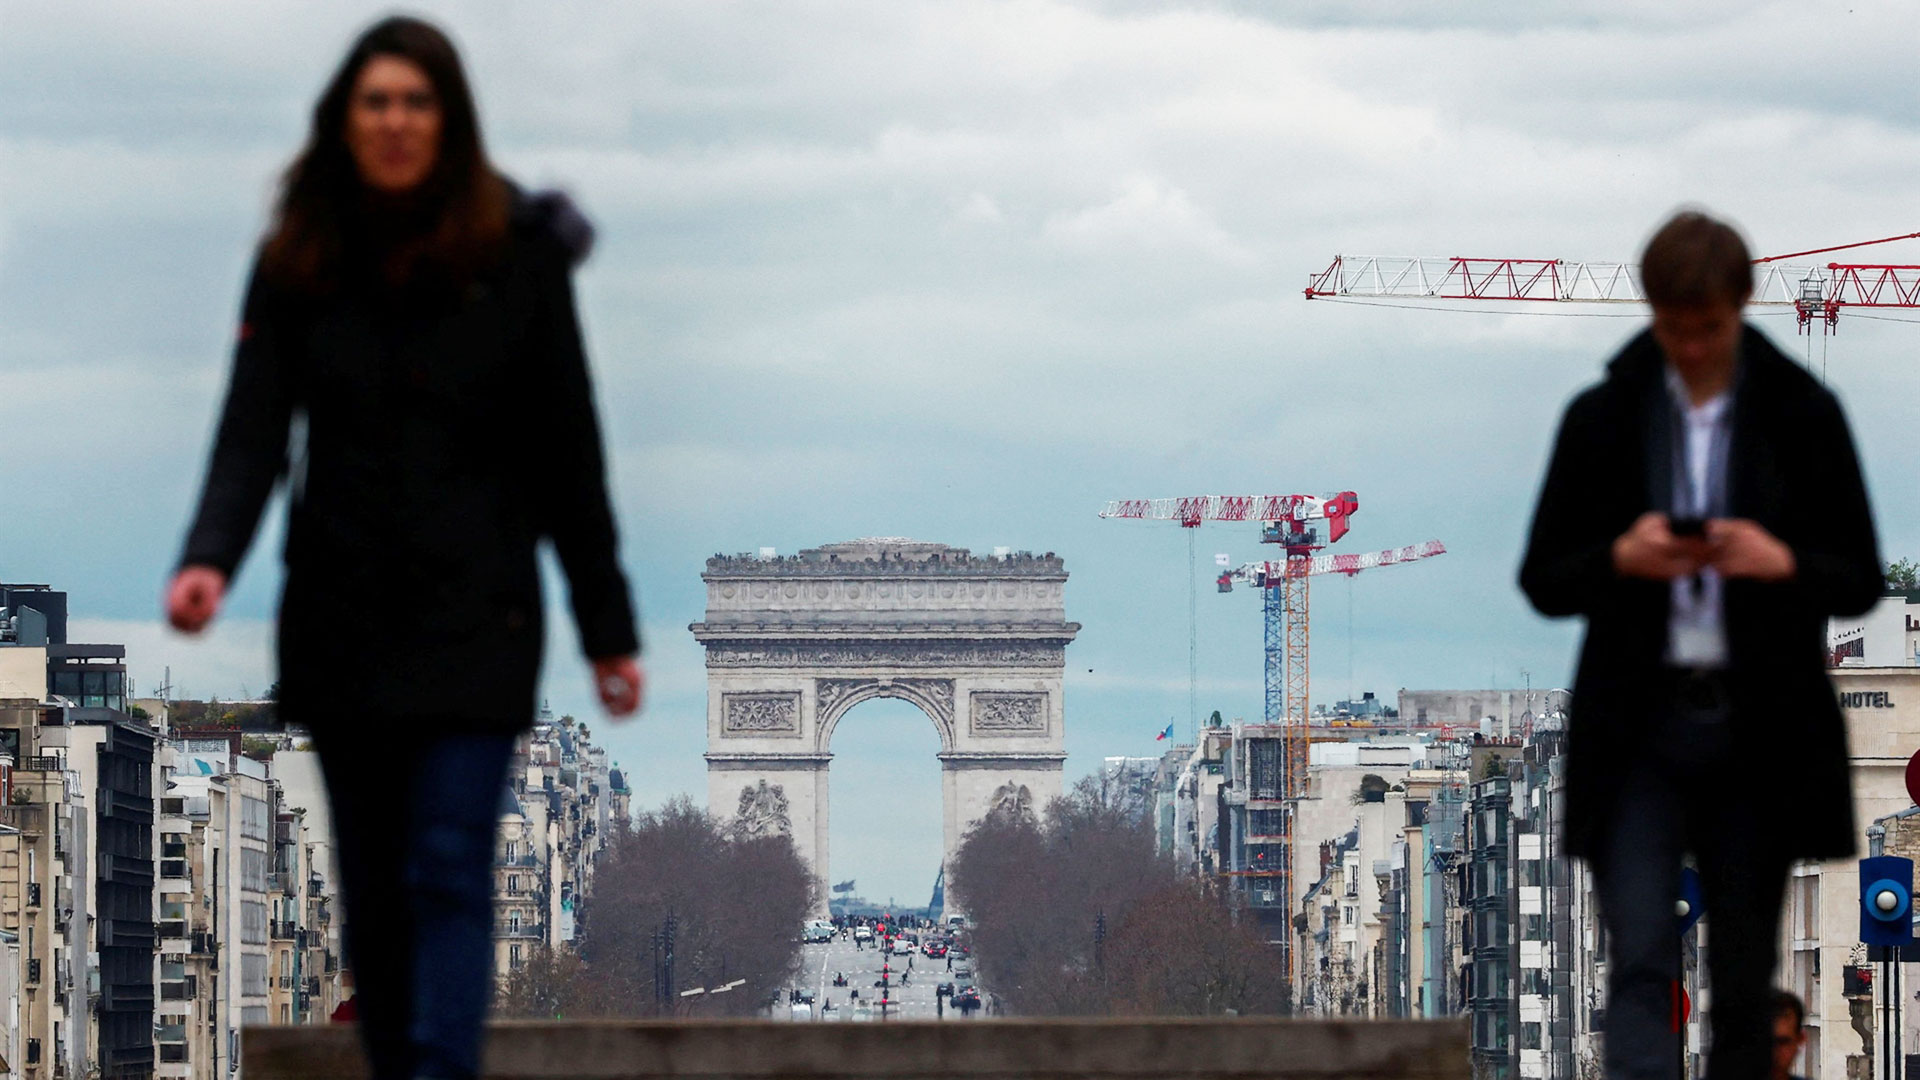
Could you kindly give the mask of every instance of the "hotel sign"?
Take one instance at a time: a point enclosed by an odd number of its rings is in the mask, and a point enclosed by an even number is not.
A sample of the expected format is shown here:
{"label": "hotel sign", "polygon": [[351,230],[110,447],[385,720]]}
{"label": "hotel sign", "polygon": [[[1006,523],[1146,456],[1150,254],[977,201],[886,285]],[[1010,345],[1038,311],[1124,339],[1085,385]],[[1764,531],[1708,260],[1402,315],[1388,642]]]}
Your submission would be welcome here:
{"label": "hotel sign", "polygon": [[1838,693],[1839,703],[1842,708],[1852,709],[1861,708],[1889,709],[1896,707],[1888,691],[1848,691]]}

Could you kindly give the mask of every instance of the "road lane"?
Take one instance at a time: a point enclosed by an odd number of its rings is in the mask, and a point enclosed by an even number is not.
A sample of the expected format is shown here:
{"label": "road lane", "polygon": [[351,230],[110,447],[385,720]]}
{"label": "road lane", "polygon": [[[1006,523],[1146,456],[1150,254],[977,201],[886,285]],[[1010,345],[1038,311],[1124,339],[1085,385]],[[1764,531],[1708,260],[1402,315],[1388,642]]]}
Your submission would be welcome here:
{"label": "road lane", "polygon": [[[876,946],[857,948],[855,942],[835,937],[831,943],[803,945],[802,987],[815,994],[814,1018],[819,1020],[828,1004],[844,1019],[850,1018],[852,1008],[861,1004],[869,1006],[874,1020],[879,1020],[882,989],[875,984],[881,980],[883,964],[890,966],[888,1019],[934,1020],[962,1018],[959,1011],[947,1006],[942,1014],[936,1007],[936,989],[939,983],[953,979],[946,961],[931,959],[922,954],[883,956]],[[836,973],[844,973],[850,985],[838,988],[831,984]],[[789,1009],[778,1009],[775,1016],[790,1016]],[[858,1000],[851,997],[851,990],[859,990]],[[903,973],[908,977],[906,985],[900,984]],[[983,1009],[974,1013],[975,1018],[985,1014]]]}

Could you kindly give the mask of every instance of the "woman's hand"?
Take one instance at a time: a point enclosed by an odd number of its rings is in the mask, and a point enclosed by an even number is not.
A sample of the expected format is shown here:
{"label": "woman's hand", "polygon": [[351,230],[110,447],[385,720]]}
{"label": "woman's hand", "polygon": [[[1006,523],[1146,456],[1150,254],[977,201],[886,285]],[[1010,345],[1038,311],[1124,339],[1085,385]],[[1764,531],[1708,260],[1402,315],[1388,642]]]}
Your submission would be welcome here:
{"label": "woman's hand", "polygon": [[198,634],[216,615],[223,599],[227,580],[226,575],[213,567],[202,565],[190,565],[180,569],[170,582],[165,598],[166,614],[171,625],[176,629],[189,634]]}
{"label": "woman's hand", "polygon": [[639,709],[644,695],[645,677],[643,670],[635,657],[616,657],[592,661],[595,686],[601,702],[613,717],[629,717]]}

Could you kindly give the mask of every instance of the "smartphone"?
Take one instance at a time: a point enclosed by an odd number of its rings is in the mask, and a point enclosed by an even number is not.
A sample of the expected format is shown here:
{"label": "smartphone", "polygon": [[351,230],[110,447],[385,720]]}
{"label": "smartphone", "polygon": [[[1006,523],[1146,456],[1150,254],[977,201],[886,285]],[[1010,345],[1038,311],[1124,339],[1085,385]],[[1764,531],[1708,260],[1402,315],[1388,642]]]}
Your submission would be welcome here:
{"label": "smartphone", "polygon": [[1675,537],[1688,538],[1704,537],[1706,523],[1704,518],[1698,517],[1673,517],[1670,521],[1670,531]]}

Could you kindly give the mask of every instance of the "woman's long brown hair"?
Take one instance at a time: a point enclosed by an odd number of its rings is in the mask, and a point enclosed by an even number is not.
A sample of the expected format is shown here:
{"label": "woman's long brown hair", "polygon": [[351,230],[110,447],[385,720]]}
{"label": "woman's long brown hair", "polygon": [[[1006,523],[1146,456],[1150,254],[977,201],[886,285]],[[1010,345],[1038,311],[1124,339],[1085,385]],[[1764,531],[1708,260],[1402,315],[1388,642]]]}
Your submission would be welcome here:
{"label": "woman's long brown hair", "polygon": [[345,128],[353,88],[366,64],[376,56],[395,56],[417,65],[432,83],[443,116],[438,153],[433,169],[410,204],[422,226],[417,233],[381,238],[392,246],[380,255],[380,268],[389,284],[402,284],[429,276],[451,282],[466,281],[495,258],[508,229],[509,189],[486,158],[471,93],[456,49],[446,35],[429,23],[410,17],[391,17],[372,26],[357,40],[314,108],[309,141],[286,171],[274,221],[263,250],[262,271],[279,286],[308,295],[331,293],[341,282],[349,229],[371,200],[346,143]]}

